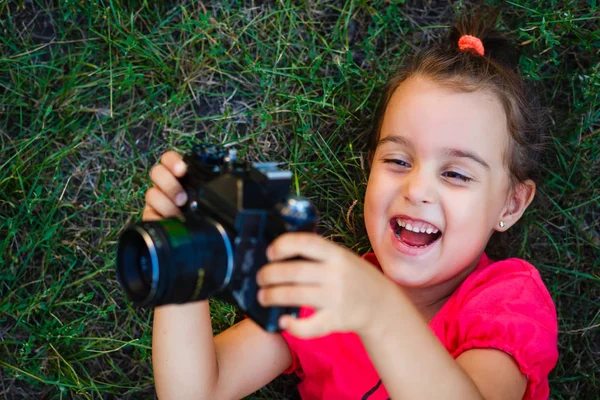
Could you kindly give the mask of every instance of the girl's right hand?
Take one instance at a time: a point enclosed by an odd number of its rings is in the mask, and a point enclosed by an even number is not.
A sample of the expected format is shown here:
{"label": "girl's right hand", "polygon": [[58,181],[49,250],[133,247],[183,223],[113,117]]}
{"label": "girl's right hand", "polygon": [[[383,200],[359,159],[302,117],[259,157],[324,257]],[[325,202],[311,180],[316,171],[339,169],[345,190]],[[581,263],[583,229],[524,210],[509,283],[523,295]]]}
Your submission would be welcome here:
{"label": "girl's right hand", "polygon": [[183,206],[187,200],[187,196],[183,188],[177,179],[185,175],[187,171],[187,166],[180,155],[173,151],[168,151],[161,156],[160,162],[153,167],[150,172],[150,177],[154,186],[148,189],[145,195],[146,204],[142,216],[142,221],[150,221],[173,217],[183,216],[178,206]]}

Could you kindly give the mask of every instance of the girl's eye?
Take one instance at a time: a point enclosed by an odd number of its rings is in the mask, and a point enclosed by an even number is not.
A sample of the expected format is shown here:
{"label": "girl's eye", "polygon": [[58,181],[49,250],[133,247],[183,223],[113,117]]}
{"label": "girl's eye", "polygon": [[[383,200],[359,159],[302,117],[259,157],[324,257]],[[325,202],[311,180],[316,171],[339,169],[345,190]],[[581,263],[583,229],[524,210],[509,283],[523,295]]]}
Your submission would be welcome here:
{"label": "girl's eye", "polygon": [[409,165],[407,162],[400,159],[384,159],[383,162],[386,163],[390,163],[398,165],[404,167],[410,167],[410,163]]}
{"label": "girl's eye", "polygon": [[444,172],[443,175],[449,178],[454,179],[458,179],[464,182],[468,182],[474,180],[471,178],[454,171],[446,171],[448,172]]}

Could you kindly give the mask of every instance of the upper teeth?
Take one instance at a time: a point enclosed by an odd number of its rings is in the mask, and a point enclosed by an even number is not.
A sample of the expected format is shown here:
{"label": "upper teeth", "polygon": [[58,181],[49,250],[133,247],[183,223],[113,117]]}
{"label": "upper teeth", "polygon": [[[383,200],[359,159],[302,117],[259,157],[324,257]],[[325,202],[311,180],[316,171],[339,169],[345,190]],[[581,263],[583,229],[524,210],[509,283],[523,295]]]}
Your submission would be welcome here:
{"label": "upper teeth", "polygon": [[440,231],[432,225],[425,222],[418,222],[414,221],[408,222],[399,218],[396,219],[397,224],[405,229],[418,233],[436,234]]}

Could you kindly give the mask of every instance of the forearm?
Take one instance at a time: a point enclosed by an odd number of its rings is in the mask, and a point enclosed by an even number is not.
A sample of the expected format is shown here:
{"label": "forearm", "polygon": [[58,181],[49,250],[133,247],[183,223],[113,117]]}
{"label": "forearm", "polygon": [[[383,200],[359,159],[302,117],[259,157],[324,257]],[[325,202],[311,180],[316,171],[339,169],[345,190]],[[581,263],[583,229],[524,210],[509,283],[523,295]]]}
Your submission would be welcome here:
{"label": "forearm", "polygon": [[404,295],[401,290],[391,291],[383,308],[378,311],[379,318],[374,318],[371,325],[359,334],[366,349],[390,397],[396,400],[409,399],[483,399],[474,383],[447,351],[433,333],[411,302]]}
{"label": "forearm", "polygon": [[218,379],[218,372],[215,348],[210,319],[208,300],[180,305],[168,305],[155,308],[152,347],[152,353],[155,383],[158,396],[161,400],[176,399],[197,399],[210,398],[212,392],[216,387]]}

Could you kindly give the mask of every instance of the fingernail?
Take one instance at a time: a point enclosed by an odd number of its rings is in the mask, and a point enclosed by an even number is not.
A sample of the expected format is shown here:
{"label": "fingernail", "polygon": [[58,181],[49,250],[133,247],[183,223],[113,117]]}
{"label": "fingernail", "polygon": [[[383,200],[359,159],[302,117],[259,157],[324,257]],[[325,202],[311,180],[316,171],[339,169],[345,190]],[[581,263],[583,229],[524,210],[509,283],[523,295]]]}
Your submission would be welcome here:
{"label": "fingernail", "polygon": [[288,325],[287,318],[286,320],[285,316],[281,316],[279,320],[279,328],[282,329],[286,329]]}
{"label": "fingernail", "polygon": [[178,162],[174,167],[176,174],[183,174],[186,168],[186,164],[183,162]]}
{"label": "fingernail", "polygon": [[182,193],[177,194],[176,199],[176,203],[178,206],[182,206],[186,203],[187,199],[187,194],[184,192],[180,192]]}
{"label": "fingernail", "polygon": [[256,279],[255,279],[257,284],[260,286],[261,286],[260,281],[260,269],[256,274]]}
{"label": "fingernail", "polygon": [[271,260],[273,255],[273,251],[271,246],[269,246],[266,250],[266,255],[268,260]]}

